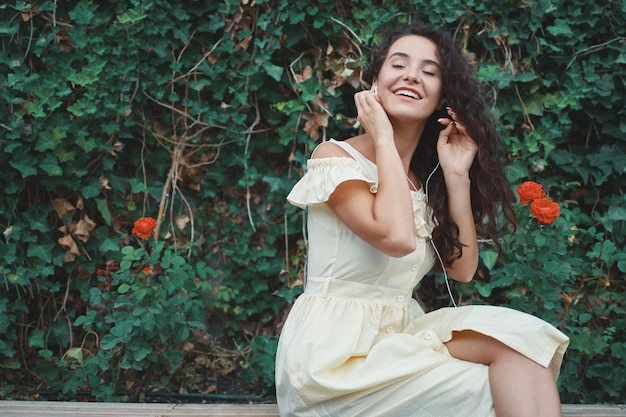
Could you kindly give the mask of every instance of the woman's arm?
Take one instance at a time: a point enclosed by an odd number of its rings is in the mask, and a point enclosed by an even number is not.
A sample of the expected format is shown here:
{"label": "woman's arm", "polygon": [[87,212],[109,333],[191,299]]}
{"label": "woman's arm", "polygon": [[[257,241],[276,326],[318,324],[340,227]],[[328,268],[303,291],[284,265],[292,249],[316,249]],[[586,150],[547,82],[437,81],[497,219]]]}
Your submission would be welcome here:
{"label": "woman's arm", "polygon": [[[397,257],[404,256],[414,251],[416,246],[415,239],[413,209],[408,181],[394,141],[392,125],[374,93],[369,90],[355,94],[359,120],[373,141],[378,171],[378,190],[376,194],[371,193],[368,185],[361,181],[348,181],[338,186],[329,199],[328,204],[338,217],[349,229],[366,242],[387,255]],[[316,151],[315,157],[340,156],[344,151],[335,146],[325,146]]]}
{"label": "woman's arm", "polygon": [[[447,272],[452,279],[463,282],[468,282],[473,279],[478,265],[478,246],[475,223],[473,217],[471,203],[469,170],[477,151],[477,146],[461,124],[444,118],[441,123],[447,126],[440,134],[437,146],[439,159],[444,175],[448,197],[448,203],[450,215],[459,228],[458,235],[459,241],[463,245],[462,256],[454,260],[451,267],[447,268]],[[450,112],[453,117],[454,113]]]}

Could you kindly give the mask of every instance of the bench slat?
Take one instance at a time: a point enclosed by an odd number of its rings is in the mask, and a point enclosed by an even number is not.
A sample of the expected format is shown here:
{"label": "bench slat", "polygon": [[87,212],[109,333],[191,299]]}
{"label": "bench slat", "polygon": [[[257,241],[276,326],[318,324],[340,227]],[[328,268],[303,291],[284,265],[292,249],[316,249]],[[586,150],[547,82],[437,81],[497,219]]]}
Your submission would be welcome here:
{"label": "bench slat", "polygon": [[[0,417],[110,417],[232,417],[278,417],[278,412],[275,404],[177,404],[155,403],[118,403],[34,401],[0,401]],[[564,404],[562,408],[564,417],[605,417],[626,416],[626,407],[622,405],[580,405]]]}
{"label": "bench slat", "polygon": [[593,404],[589,405],[580,405],[563,405],[562,408],[564,417],[587,417],[592,416],[597,417],[626,416],[626,406],[622,405],[597,405]]}
{"label": "bench slat", "polygon": [[36,401],[0,401],[0,417],[46,417],[50,416],[67,417],[107,417],[111,416],[120,417],[204,417],[208,416],[215,417],[253,416],[258,417],[278,417],[277,407],[273,404],[253,404],[249,405],[235,404],[175,404],[153,403],[106,403],[84,402],[58,402]]}

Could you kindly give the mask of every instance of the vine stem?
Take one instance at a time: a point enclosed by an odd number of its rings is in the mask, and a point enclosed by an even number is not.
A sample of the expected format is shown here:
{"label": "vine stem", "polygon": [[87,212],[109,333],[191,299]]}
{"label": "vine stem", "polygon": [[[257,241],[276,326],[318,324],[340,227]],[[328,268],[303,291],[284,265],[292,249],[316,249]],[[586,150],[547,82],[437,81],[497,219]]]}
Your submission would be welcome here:
{"label": "vine stem", "polygon": [[156,243],[158,241],[160,228],[164,217],[165,209],[167,202],[170,193],[172,180],[177,166],[180,153],[180,144],[174,148],[172,156],[170,169],[167,176],[161,195],[158,213],[157,216],[157,222],[154,233],[154,239]]}

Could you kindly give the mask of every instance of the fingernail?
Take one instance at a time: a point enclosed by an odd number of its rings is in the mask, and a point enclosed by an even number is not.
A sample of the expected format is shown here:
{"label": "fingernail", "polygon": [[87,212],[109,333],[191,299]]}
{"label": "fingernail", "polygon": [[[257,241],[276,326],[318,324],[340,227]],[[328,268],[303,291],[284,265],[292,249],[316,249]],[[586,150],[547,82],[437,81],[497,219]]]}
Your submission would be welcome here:
{"label": "fingernail", "polygon": [[445,120],[447,119],[444,118],[440,118],[436,120],[438,121],[436,122],[441,123]]}

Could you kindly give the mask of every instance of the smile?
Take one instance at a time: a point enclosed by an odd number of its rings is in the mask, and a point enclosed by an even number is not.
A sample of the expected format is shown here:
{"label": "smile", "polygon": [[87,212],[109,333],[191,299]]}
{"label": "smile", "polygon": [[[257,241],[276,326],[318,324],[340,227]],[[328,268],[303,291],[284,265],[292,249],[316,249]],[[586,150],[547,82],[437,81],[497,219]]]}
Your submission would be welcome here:
{"label": "smile", "polygon": [[413,99],[420,100],[422,97],[420,95],[413,91],[405,89],[399,89],[401,90],[397,90],[394,94],[396,95],[400,95],[413,98]]}

